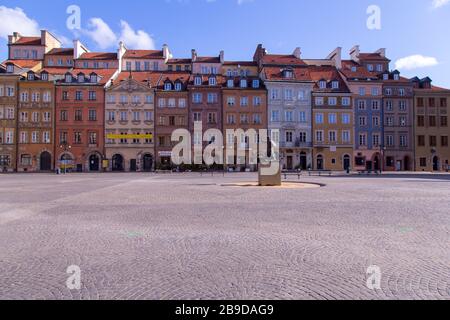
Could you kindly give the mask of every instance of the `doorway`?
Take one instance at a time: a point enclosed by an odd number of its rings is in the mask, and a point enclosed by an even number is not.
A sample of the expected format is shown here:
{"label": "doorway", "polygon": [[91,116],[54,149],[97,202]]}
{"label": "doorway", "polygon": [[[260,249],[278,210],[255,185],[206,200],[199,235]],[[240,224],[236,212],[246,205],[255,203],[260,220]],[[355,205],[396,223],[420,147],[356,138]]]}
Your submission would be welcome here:
{"label": "doorway", "polygon": [[439,171],[439,158],[436,156],[434,156],[433,159],[433,171]]}
{"label": "doorway", "polygon": [[148,154],[145,154],[143,158],[143,171],[146,172],[150,172],[152,170],[153,166],[153,159],[152,155]]}
{"label": "doorway", "polygon": [[287,170],[293,170],[293,157],[291,156],[287,156]]}
{"label": "doorway", "polygon": [[94,154],[89,157],[89,171],[100,171],[100,159],[98,155]]}
{"label": "doorway", "polygon": [[343,169],[347,171],[348,170],[350,169],[351,165],[350,161],[350,157],[349,155],[345,155],[343,159]]}
{"label": "doorway", "polygon": [[300,166],[301,170],[307,170],[307,156],[305,152],[302,152],[300,155]]}
{"label": "doorway", "polygon": [[320,155],[318,156],[317,157],[317,170],[324,170],[324,162],[323,157],[324,156]]}
{"label": "doorway", "polygon": [[50,171],[51,169],[51,157],[50,153],[45,151],[46,152],[42,152],[40,156],[40,171]]}
{"label": "doorway", "polygon": [[130,172],[136,172],[137,170],[137,163],[136,159],[131,159],[130,162]]}
{"label": "doorway", "polygon": [[124,171],[123,161],[124,161],[123,157],[121,155],[117,154],[115,154],[112,158],[112,171],[117,172]]}

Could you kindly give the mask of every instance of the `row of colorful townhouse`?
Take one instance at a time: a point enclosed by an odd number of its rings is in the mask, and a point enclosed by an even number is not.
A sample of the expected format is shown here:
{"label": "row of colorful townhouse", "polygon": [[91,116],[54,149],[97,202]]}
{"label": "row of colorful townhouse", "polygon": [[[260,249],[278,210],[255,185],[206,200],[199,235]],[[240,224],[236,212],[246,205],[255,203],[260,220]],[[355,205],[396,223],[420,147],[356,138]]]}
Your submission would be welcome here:
{"label": "row of colorful townhouse", "polygon": [[[18,33],[9,36],[7,60],[0,65],[0,172],[25,172],[48,171],[61,168],[77,171],[148,171],[170,167],[173,144],[171,137],[175,129],[186,129],[192,133],[192,143],[201,143],[203,137],[194,133],[194,125],[201,121],[204,134],[208,129],[216,129],[223,134],[225,142],[239,144],[248,149],[251,144],[245,134],[231,135],[228,130],[268,129],[273,142],[279,144],[281,162],[284,169],[321,170],[446,171],[450,158],[448,117],[450,109],[450,90],[433,86],[429,78],[406,79],[396,70],[391,72],[384,48],[372,53],[362,53],[357,45],[351,49],[349,60],[342,59],[342,48],[337,48],[324,59],[304,59],[299,47],[291,54],[269,54],[259,44],[251,61],[226,61],[223,52],[213,57],[198,56],[194,49],[189,58],[174,59],[167,45],[160,50],[130,50],[121,42],[116,53],[91,52],[77,39],[72,48],[62,48],[57,38],[44,29],[39,37],[22,36]],[[239,169],[251,168],[247,161]],[[204,144],[208,144],[215,136],[211,135]]]}

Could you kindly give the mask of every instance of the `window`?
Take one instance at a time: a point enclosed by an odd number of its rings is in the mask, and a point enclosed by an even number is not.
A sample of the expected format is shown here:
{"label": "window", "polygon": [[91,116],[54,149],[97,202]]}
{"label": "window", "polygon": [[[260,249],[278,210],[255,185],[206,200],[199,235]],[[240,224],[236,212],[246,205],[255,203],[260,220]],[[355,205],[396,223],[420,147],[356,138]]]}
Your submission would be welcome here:
{"label": "window", "polygon": [[21,112],[20,115],[20,121],[23,122],[28,122],[28,112]]}
{"label": "window", "polygon": [[406,111],[406,101],[402,101],[404,100],[400,101],[399,102],[399,110],[402,111]]}
{"label": "window", "polygon": [[240,81],[240,87],[243,88],[247,88],[247,80],[243,79]]}
{"label": "window", "polygon": [[218,97],[217,93],[208,93],[207,98],[207,102],[210,104],[217,103],[218,99]]}
{"label": "window", "polygon": [[154,118],[153,113],[152,111],[145,111],[144,114],[144,121],[149,122],[153,121]]}
{"label": "window", "polygon": [[135,64],[135,69],[136,71],[140,71],[141,69],[141,62],[140,61],[136,61]]}
{"label": "window", "polygon": [[43,143],[47,144],[51,143],[50,136],[50,132],[48,131],[44,131],[43,134]]}
{"label": "window", "polygon": [[32,136],[31,142],[34,143],[39,143],[39,132],[35,131],[33,131],[31,136]]}
{"label": "window", "polygon": [[51,93],[47,91],[45,93],[44,91],[43,98],[43,102],[47,103],[51,102]]}
{"label": "window", "polygon": [[376,116],[372,117],[372,126],[374,127],[378,127],[380,124],[380,118]]}
{"label": "window", "polygon": [[240,100],[240,106],[248,106],[248,97],[241,97]]}
{"label": "window", "polygon": [[150,69],[150,62],[146,61],[144,63],[144,69],[145,71],[149,71]]}
{"label": "window", "polygon": [[337,115],[334,113],[330,113],[328,119],[329,117],[328,122],[331,124],[336,124],[337,122]]}
{"label": "window", "polygon": [[126,71],[131,71],[132,65],[133,64],[129,61],[127,61],[126,64]]}
{"label": "window", "polygon": [[211,112],[209,113],[208,114],[208,123],[211,124],[215,124],[216,122],[216,113]]}
{"label": "window", "polygon": [[97,119],[97,115],[96,110],[91,109],[88,113],[89,121],[96,121]]}
{"label": "window", "polygon": [[366,146],[367,144],[367,138],[366,134],[359,134],[359,145],[362,146]]}
{"label": "window", "polygon": [[270,93],[271,99],[272,100],[278,100],[279,98],[279,90],[277,89],[271,89]]}
{"label": "window", "polygon": [[328,100],[328,104],[331,106],[336,106],[337,104],[337,98],[335,97],[329,97]]}
{"label": "window", "polygon": [[345,106],[350,106],[351,102],[351,99],[348,97],[343,97],[342,100],[342,105]]}
{"label": "window", "polygon": [[39,113],[37,112],[33,112],[32,115],[32,122],[39,122]]}
{"label": "window", "polygon": [[234,106],[235,104],[235,97],[231,96],[227,97],[227,105],[230,106]]}
{"label": "window", "polygon": [[193,96],[193,102],[198,104],[202,102],[202,94],[200,93],[194,93]]}
{"label": "window", "polygon": [[324,119],[323,118],[323,114],[321,113],[317,113],[315,117],[316,123],[317,124],[323,124]]}
{"label": "window", "polygon": [[379,147],[380,145],[380,135],[378,134],[374,134],[372,137],[372,143],[373,147]]}
{"label": "window", "polygon": [[386,88],[385,90],[385,94],[388,96],[392,95],[392,89],[390,88]]}
{"label": "window", "polygon": [[307,133],[303,131],[299,132],[299,141],[302,143],[306,143],[307,139]]}
{"label": "window", "polygon": [[429,143],[430,147],[436,147],[437,145],[437,140],[436,136],[429,136]]}
{"label": "window", "polygon": [[420,127],[424,127],[425,125],[425,117],[421,115],[417,116],[417,126]]}
{"label": "window", "polygon": [[49,112],[44,112],[44,116],[43,121],[46,122],[50,122],[51,120],[51,113]]}
{"label": "window", "polygon": [[98,76],[95,74],[91,74],[90,79],[91,83],[97,83],[98,81]]}
{"label": "window", "polygon": [[394,80],[398,81],[400,77],[399,74],[394,74]]}
{"label": "window", "polygon": [[120,103],[123,104],[127,104],[128,102],[128,97],[127,95],[123,95],[123,93],[120,97]]}
{"label": "window", "polygon": [[158,105],[160,109],[161,108],[165,107],[166,101],[164,98],[160,98],[158,101]]}
{"label": "window", "polygon": [[176,99],[174,98],[169,98],[168,101],[168,107],[171,108],[175,108],[176,106]]}
{"label": "window", "polygon": [[62,100],[67,101],[69,100],[69,95],[67,91],[63,91],[62,94]]}
{"label": "window", "polygon": [[404,126],[403,127],[407,126],[407,120],[405,116],[400,116],[399,118],[399,122],[400,126]]}
{"label": "window", "polygon": [[315,104],[318,106],[322,106],[324,103],[324,98],[322,97],[316,97],[315,100]]}
{"label": "window", "polygon": [[82,121],[82,110],[75,110],[75,121]]}
{"label": "window", "polygon": [[253,99],[253,106],[260,106],[261,104],[261,97],[258,96],[254,96]]}
{"label": "window", "polygon": [[82,74],[78,74],[77,79],[79,83],[83,83],[85,81],[85,77],[84,74],[80,73]]}
{"label": "window", "polygon": [[390,127],[394,125],[394,117],[390,116],[387,116],[386,119],[386,126],[390,126]]}
{"label": "window", "polygon": [[20,143],[24,144],[28,143],[28,132],[24,131],[23,131],[20,132],[19,141]]}
{"label": "window", "polygon": [[420,166],[422,167],[426,167],[427,165],[427,159],[425,158],[420,158]]}
{"label": "window", "polygon": [[398,90],[398,94],[401,96],[405,96],[405,89],[401,88]]}
{"label": "window", "polygon": [[28,102],[28,92],[22,92],[20,96],[20,101],[23,102]]}
{"label": "window", "polygon": [[200,86],[202,83],[202,78],[200,77],[195,77],[194,82],[194,83],[196,86]]}
{"label": "window", "polygon": [[292,143],[293,141],[293,132],[291,131],[287,131],[285,134],[287,144],[288,143]]}
{"label": "window", "polygon": [[95,101],[97,99],[96,96],[96,92],[94,91],[89,91],[89,100],[91,101]]}
{"label": "window", "polygon": [[40,100],[40,93],[38,92],[33,92],[32,95],[32,102],[39,102]]}
{"label": "window", "polygon": [[405,135],[400,135],[400,147],[407,147],[408,145],[407,136]]}
{"label": "window", "polygon": [[331,143],[336,143],[337,141],[337,135],[336,131],[329,131],[328,136],[330,144]]}
{"label": "window", "polygon": [[327,88],[327,84],[326,81],[319,81],[319,88],[321,89],[325,89]]}
{"label": "window", "polygon": [[61,112],[60,110],[60,121],[67,121],[68,119],[68,112],[66,110],[62,110]]}
{"label": "window", "polygon": [[365,88],[364,87],[360,87],[359,90],[359,95],[361,96],[365,96],[366,92]]}
{"label": "window", "polygon": [[202,116],[201,112],[194,112],[193,115],[193,120],[194,122],[198,122],[202,121]]}
{"label": "window", "polygon": [[287,78],[293,78],[293,71],[291,70],[284,70],[284,77]]}
{"label": "window", "polygon": [[366,101],[364,100],[359,100],[358,103],[358,110],[365,110],[366,108]]}
{"label": "window", "polygon": [[138,95],[134,95],[133,94],[132,99],[133,104],[140,104],[140,96]]}
{"label": "window", "polygon": [[112,121],[111,122],[115,121],[115,111],[108,111],[108,114],[107,112],[108,116],[107,117],[108,121]]}
{"label": "window", "polygon": [[154,71],[158,71],[159,69],[159,64],[156,60],[153,64],[153,69]]}
{"label": "window", "polygon": [[120,114],[120,121],[124,122],[128,121],[128,113],[125,111],[121,111]]}
{"label": "window", "polygon": [[441,116],[440,119],[440,126],[443,127],[447,127],[448,125],[448,120],[447,116]]}
{"label": "window", "polygon": [[441,146],[444,147],[448,147],[448,136],[441,136]]}
{"label": "window", "polygon": [[380,105],[378,100],[373,100],[372,103],[372,110],[376,111],[380,109]]}
{"label": "window", "polygon": [[342,123],[345,124],[350,124],[350,118],[351,120],[350,114],[344,113],[346,114],[342,114]]}
{"label": "window", "polygon": [[32,156],[28,154],[24,154],[26,155],[21,155],[21,165],[24,166],[31,166],[32,164]]}
{"label": "window", "polygon": [[176,82],[178,83],[175,83],[175,90],[178,91],[182,91],[182,84],[180,82]]}
{"label": "window", "polygon": [[258,79],[254,79],[252,82],[252,87],[256,89],[260,87],[260,81]]}
{"label": "window", "polygon": [[342,141],[345,143],[349,143],[351,142],[350,137],[350,131],[346,130],[342,132]]}
{"label": "window", "polygon": [[304,111],[300,111],[299,114],[299,121],[305,123],[303,122],[307,122],[306,112]]}
{"label": "window", "polygon": [[393,109],[393,102],[390,100],[386,101],[386,105],[385,103],[386,109],[388,111],[392,111]]}
{"label": "window", "polygon": [[316,141],[320,143],[321,142],[323,142],[323,131],[319,130],[317,131],[316,132]]}
{"label": "window", "polygon": [[367,124],[367,118],[364,116],[360,116],[359,119],[359,126],[366,126]]}
{"label": "window", "polygon": [[217,83],[217,81],[215,77],[210,77],[209,80],[209,85],[211,86],[215,86]]}
{"label": "window", "polygon": [[232,79],[228,79],[230,80],[227,80],[227,87],[229,88],[233,88],[234,86],[234,81]]}
{"label": "window", "polygon": [[272,110],[271,115],[271,121],[274,122],[278,122],[280,121],[279,110]]}
{"label": "window", "polygon": [[75,100],[77,101],[81,101],[83,100],[83,96],[82,91],[76,91],[76,96]]}
{"label": "window", "polygon": [[186,99],[182,98],[181,97],[178,101],[178,107],[181,108],[186,108]]}
{"label": "window", "polygon": [[441,98],[440,101],[440,107],[447,107],[447,98]]}
{"label": "window", "polygon": [[230,124],[235,124],[235,115],[233,114],[228,114],[227,117],[227,123]]}
{"label": "window", "polygon": [[339,82],[337,81],[332,81],[332,89],[339,89]]}
{"label": "window", "polygon": [[374,66],[372,64],[368,64],[367,68],[369,72],[373,72],[374,70]]}
{"label": "window", "polygon": [[154,101],[153,95],[146,95],[146,103],[148,104],[152,104]]}
{"label": "window", "polygon": [[288,122],[293,122],[294,120],[293,111],[285,111],[285,121]]}
{"label": "window", "polygon": [[377,64],[376,68],[377,72],[382,72],[383,70],[383,65],[379,64]]}
{"label": "window", "polygon": [[436,127],[436,116],[429,116],[429,126],[432,127]]}
{"label": "window", "polygon": [[284,98],[285,100],[289,101],[293,100],[293,93],[292,89],[285,89],[285,93]]}
{"label": "window", "polygon": [[164,85],[164,90],[167,91],[171,91],[172,89],[172,83],[168,82],[167,81]]}
{"label": "window", "polygon": [[418,137],[417,135],[418,142],[418,146],[422,146],[421,147],[425,146],[425,136],[423,135],[419,135]]}
{"label": "window", "polygon": [[254,114],[253,117],[253,123],[255,124],[259,124],[263,123],[261,121],[261,115],[259,114]]}

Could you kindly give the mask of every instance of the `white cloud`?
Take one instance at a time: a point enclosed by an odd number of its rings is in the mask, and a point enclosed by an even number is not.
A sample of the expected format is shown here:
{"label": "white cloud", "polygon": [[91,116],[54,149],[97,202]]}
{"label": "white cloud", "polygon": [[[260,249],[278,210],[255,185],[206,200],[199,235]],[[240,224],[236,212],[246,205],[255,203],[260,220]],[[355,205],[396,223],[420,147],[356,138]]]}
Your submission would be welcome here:
{"label": "white cloud", "polygon": [[31,36],[36,35],[36,36],[40,35],[40,28],[38,23],[34,20],[28,17],[24,11],[20,7],[13,8],[9,8],[4,6],[0,6],[0,37],[5,39],[14,32],[18,32],[24,35]]}
{"label": "white cloud", "polygon": [[121,33],[120,40],[124,42],[129,48],[136,49],[148,49],[150,50],[155,49],[155,45],[154,41],[150,35],[143,30],[139,30],[135,31],[127,22],[122,20],[121,23]]}
{"label": "white cloud", "polygon": [[428,57],[421,55],[410,55],[412,56],[405,57],[400,59],[396,61],[396,69],[411,70],[425,67],[429,67],[438,65],[438,61],[436,58],[432,57]]}
{"label": "white cloud", "polygon": [[433,0],[432,6],[434,7],[432,8],[439,8],[449,3],[450,3],[450,0]]}
{"label": "white cloud", "polygon": [[122,41],[126,44],[128,48],[137,49],[155,49],[155,42],[149,34],[142,30],[135,31],[129,24],[128,22],[121,20],[120,24],[121,28],[117,36],[108,24],[100,18],[91,18],[89,21],[88,29],[82,32],[90,37],[100,49],[105,49],[112,48],[117,46],[118,41]]}
{"label": "white cloud", "polygon": [[117,37],[107,23],[100,18],[91,18],[88,25],[88,29],[82,32],[87,35],[93,40],[100,49],[106,49],[117,45]]}

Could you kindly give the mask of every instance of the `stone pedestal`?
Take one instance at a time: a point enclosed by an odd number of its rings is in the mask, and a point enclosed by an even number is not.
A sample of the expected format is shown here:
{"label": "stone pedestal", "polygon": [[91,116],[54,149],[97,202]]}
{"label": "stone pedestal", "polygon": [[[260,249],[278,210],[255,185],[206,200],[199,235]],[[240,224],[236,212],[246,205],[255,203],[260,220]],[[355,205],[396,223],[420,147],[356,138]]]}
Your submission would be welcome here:
{"label": "stone pedestal", "polygon": [[264,165],[260,164],[258,173],[259,185],[260,186],[281,186],[282,182],[281,175],[281,165],[279,165],[279,169],[277,173],[273,175],[263,175],[262,173],[262,169],[264,168],[268,168],[271,166],[269,165]]}

